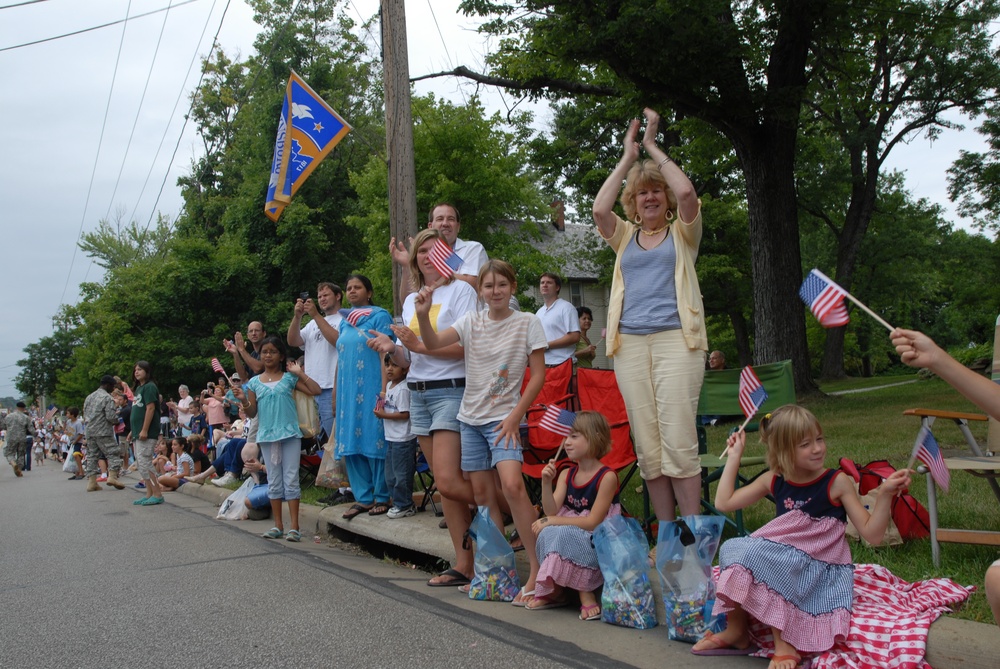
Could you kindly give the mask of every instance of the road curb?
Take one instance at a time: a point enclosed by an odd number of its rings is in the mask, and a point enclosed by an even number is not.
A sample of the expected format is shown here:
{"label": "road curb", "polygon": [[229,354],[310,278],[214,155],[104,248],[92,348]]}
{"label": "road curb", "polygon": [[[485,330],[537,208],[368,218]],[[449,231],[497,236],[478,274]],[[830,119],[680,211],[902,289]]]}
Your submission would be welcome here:
{"label": "road curb", "polygon": [[[303,503],[300,507],[300,524],[303,535],[307,537],[311,533],[325,538],[333,533],[331,528],[449,562],[454,556],[448,531],[438,528],[439,518],[428,512],[422,512],[410,518],[391,520],[384,515],[374,517],[362,514],[348,521],[341,516],[350,506],[342,505],[321,508]],[[1000,634],[994,625],[953,618],[945,615],[932,624],[927,641],[926,661],[933,667],[940,669],[995,669],[1000,655]],[[220,505],[232,491],[207,484],[189,484],[181,485],[180,492]],[[655,570],[650,571],[650,580],[653,585],[659,624],[664,625],[665,611]],[[527,560],[522,552],[517,553],[519,572],[527,574]]]}

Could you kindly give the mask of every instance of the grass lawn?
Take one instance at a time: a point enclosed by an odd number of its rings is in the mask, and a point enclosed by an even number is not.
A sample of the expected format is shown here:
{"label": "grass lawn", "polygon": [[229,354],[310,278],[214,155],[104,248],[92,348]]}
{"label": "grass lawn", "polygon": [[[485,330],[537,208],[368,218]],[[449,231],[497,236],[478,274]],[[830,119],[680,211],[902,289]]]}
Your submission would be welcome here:
{"label": "grass lawn", "polygon": [[[898,468],[906,466],[919,426],[919,418],[901,415],[907,408],[930,408],[981,413],[942,380],[935,379],[848,395],[807,398],[800,403],[813,412],[823,427],[828,446],[827,466],[835,467],[841,457],[847,457],[862,465],[877,459],[887,459]],[[874,548],[852,542],[851,547],[855,563],[880,563],[907,581],[947,576],[963,585],[975,585],[978,589],[964,607],[955,613],[956,617],[991,623],[993,618],[982,591],[984,571],[1000,556],[996,548],[958,544],[941,544],[941,568],[933,568],[929,539],[906,541],[900,546]],[[1000,505],[985,480],[953,471],[949,493],[938,490],[939,526],[1000,531]],[[953,422],[940,420],[935,425],[934,433],[946,456],[969,453],[963,437]],[[748,530],[756,529],[774,517],[773,503],[763,500],[744,511]],[[881,377],[874,379],[857,379],[822,385],[824,391],[861,387],[873,387],[915,378],[911,377]],[[708,428],[709,452],[718,453],[724,448],[726,436],[732,425]],[[924,505],[927,501],[926,481],[922,475],[916,475],[910,493]],[[987,424],[976,422],[969,426],[982,447],[986,442]],[[747,455],[763,455],[763,448],[751,433],[747,448]]]}

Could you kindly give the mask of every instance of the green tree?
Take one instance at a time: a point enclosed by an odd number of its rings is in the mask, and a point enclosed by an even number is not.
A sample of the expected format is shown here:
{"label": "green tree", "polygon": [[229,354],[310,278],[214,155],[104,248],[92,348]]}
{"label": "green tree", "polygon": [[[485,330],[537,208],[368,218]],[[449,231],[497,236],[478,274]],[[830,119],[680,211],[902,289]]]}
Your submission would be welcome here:
{"label": "green tree", "polygon": [[79,342],[80,321],[74,309],[64,306],[53,320],[53,333],[23,348],[26,358],[17,361],[20,371],[15,378],[15,386],[22,395],[32,401],[39,396],[55,397],[58,386],[58,375],[69,367],[69,362],[73,351]]}
{"label": "green tree", "polygon": [[[802,311],[791,309],[802,274],[794,170],[800,118],[820,65],[814,57],[846,44],[868,44],[876,36],[854,31],[874,26],[848,20],[871,10],[871,3],[833,2],[817,0],[771,3],[736,3],[719,0],[593,0],[517,1],[465,0],[463,10],[491,18],[483,30],[501,37],[498,50],[490,59],[491,76],[472,76],[486,82],[557,97],[587,93],[627,99],[638,109],[642,103],[697,118],[717,129],[731,142],[746,182],[755,315],[756,357],[760,362],[790,357],[795,362],[796,386],[801,390],[812,388]],[[966,3],[937,1],[897,3],[896,12],[930,16],[947,23],[956,15],[974,24],[996,14],[993,2]],[[913,86],[911,92],[936,90],[931,81],[924,88]],[[955,58],[955,54],[942,50],[940,59]],[[864,71],[843,73],[864,78]]]}
{"label": "green tree", "polygon": [[[549,215],[529,166],[526,144],[530,134],[528,115],[514,115],[508,124],[497,114],[486,116],[479,99],[474,97],[465,104],[458,105],[427,95],[412,98],[418,215],[424,216],[436,202],[447,201],[458,207],[462,220],[461,237],[483,242],[491,256],[511,260],[518,270],[520,287],[532,284],[544,270],[551,268],[531,242],[538,237],[537,221],[546,219]],[[360,196],[358,213],[348,219],[367,247],[367,261],[359,266],[374,282],[377,297],[386,305],[391,299],[391,260],[388,253],[389,242],[387,169],[380,157],[372,156],[364,168],[352,174],[351,181]],[[496,224],[502,221],[519,221],[515,232]]]}
{"label": "green tree", "polygon": [[987,139],[988,150],[980,152],[960,151],[960,157],[949,170],[949,197],[958,203],[958,211],[961,215],[973,217],[979,227],[994,232],[1000,230],[1000,109],[993,107],[987,112],[986,119],[977,130]]}
{"label": "green tree", "polygon": [[124,223],[125,209],[117,209],[113,222],[103,218],[99,221],[97,229],[82,234],[79,248],[89,257],[106,270],[112,270],[124,267],[131,263],[152,258],[162,258],[166,243],[172,235],[172,229],[168,218],[162,214],[158,216],[154,227],[142,226],[136,221]]}

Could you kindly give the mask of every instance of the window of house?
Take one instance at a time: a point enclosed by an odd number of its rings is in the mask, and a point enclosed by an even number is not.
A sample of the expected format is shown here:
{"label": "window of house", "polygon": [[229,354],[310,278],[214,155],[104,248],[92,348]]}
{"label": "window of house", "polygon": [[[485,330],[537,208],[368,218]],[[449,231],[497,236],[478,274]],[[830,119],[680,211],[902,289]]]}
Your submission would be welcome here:
{"label": "window of house", "polygon": [[575,308],[584,304],[583,297],[584,288],[582,283],[577,281],[573,281],[569,283],[570,290],[569,300]]}

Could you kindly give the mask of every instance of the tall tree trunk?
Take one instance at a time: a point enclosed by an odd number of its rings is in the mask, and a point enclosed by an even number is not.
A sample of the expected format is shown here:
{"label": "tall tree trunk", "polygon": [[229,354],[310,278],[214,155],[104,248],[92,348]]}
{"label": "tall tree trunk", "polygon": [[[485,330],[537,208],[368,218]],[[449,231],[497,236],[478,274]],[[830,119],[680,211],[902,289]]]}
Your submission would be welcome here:
{"label": "tall tree trunk", "polygon": [[797,208],[792,170],[795,139],[794,122],[787,125],[776,123],[768,128],[758,128],[749,141],[733,141],[743,167],[748,191],[748,211],[754,304],[755,363],[767,363],[792,359],[796,391],[807,393],[817,390],[811,374],[802,304],[797,293],[802,276]]}

